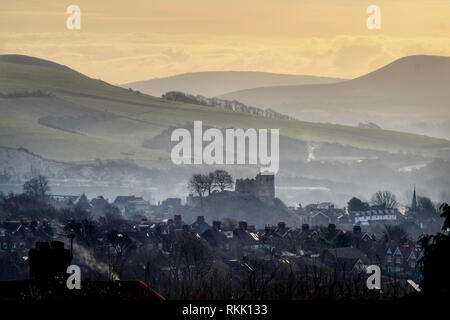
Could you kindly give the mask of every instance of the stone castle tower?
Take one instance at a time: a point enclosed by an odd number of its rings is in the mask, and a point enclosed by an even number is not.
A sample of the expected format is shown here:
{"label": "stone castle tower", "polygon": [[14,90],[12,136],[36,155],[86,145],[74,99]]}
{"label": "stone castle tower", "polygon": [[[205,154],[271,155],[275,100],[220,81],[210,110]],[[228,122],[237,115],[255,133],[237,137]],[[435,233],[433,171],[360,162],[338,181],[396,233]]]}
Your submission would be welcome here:
{"label": "stone castle tower", "polygon": [[275,196],[274,174],[263,174],[259,173],[255,179],[237,179],[236,184],[235,191],[241,193],[246,193],[251,194],[263,200],[267,200],[272,201]]}

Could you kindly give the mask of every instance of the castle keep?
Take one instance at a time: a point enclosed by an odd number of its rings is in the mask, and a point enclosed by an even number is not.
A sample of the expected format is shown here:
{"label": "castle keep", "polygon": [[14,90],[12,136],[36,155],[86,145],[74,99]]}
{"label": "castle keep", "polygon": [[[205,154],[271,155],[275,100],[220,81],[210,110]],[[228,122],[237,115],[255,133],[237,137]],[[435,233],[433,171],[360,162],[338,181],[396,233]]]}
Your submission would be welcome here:
{"label": "castle keep", "polygon": [[241,193],[246,193],[251,194],[263,200],[267,200],[271,201],[275,197],[274,174],[263,174],[259,173],[255,179],[237,179],[235,186],[235,191]]}

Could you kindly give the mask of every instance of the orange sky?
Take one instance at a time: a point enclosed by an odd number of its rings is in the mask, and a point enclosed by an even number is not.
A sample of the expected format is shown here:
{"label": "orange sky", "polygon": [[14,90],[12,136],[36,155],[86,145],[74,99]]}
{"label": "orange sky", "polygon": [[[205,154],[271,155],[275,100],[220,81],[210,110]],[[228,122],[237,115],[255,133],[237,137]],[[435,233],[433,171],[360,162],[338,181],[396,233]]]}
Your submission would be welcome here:
{"label": "orange sky", "polygon": [[[0,15],[0,54],[15,53],[37,56],[68,65],[92,77],[116,83],[160,77],[186,72],[220,70],[246,70],[301,74],[309,74],[350,78],[363,74],[405,55],[422,54],[450,55],[450,0],[370,0],[176,0],[2,0]],[[81,31],[71,31],[66,28],[66,7],[72,4],[80,6],[82,14]],[[374,31],[366,29],[366,8],[373,3],[381,7],[382,29]]]}

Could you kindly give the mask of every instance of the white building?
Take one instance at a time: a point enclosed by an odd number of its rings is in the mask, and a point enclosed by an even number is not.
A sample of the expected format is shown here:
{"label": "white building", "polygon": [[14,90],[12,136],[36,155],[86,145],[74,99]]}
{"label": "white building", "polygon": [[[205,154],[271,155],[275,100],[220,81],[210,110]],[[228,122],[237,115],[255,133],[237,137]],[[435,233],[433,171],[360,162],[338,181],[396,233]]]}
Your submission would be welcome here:
{"label": "white building", "polygon": [[400,213],[397,209],[379,209],[375,210],[370,210],[360,211],[354,212],[354,225],[369,225],[370,222],[385,221],[396,221]]}

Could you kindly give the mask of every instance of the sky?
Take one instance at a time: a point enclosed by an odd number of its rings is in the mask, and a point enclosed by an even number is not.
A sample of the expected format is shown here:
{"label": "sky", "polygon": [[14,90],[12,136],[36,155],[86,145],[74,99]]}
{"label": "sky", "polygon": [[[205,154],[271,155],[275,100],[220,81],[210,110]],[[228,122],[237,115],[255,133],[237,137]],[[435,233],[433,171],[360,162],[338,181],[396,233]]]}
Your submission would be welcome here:
{"label": "sky", "polygon": [[[404,56],[418,54],[443,55],[450,56],[450,0],[259,0],[25,0],[1,0],[0,23],[0,54],[25,54],[54,61],[66,65],[91,77],[117,84],[168,76],[188,72],[230,70],[301,74],[349,78],[360,76]],[[67,15],[66,10],[69,5],[78,5],[81,10],[81,30],[69,30],[66,26]],[[381,30],[369,30],[366,25],[367,17],[366,8],[370,5],[377,5],[381,10]]]}

